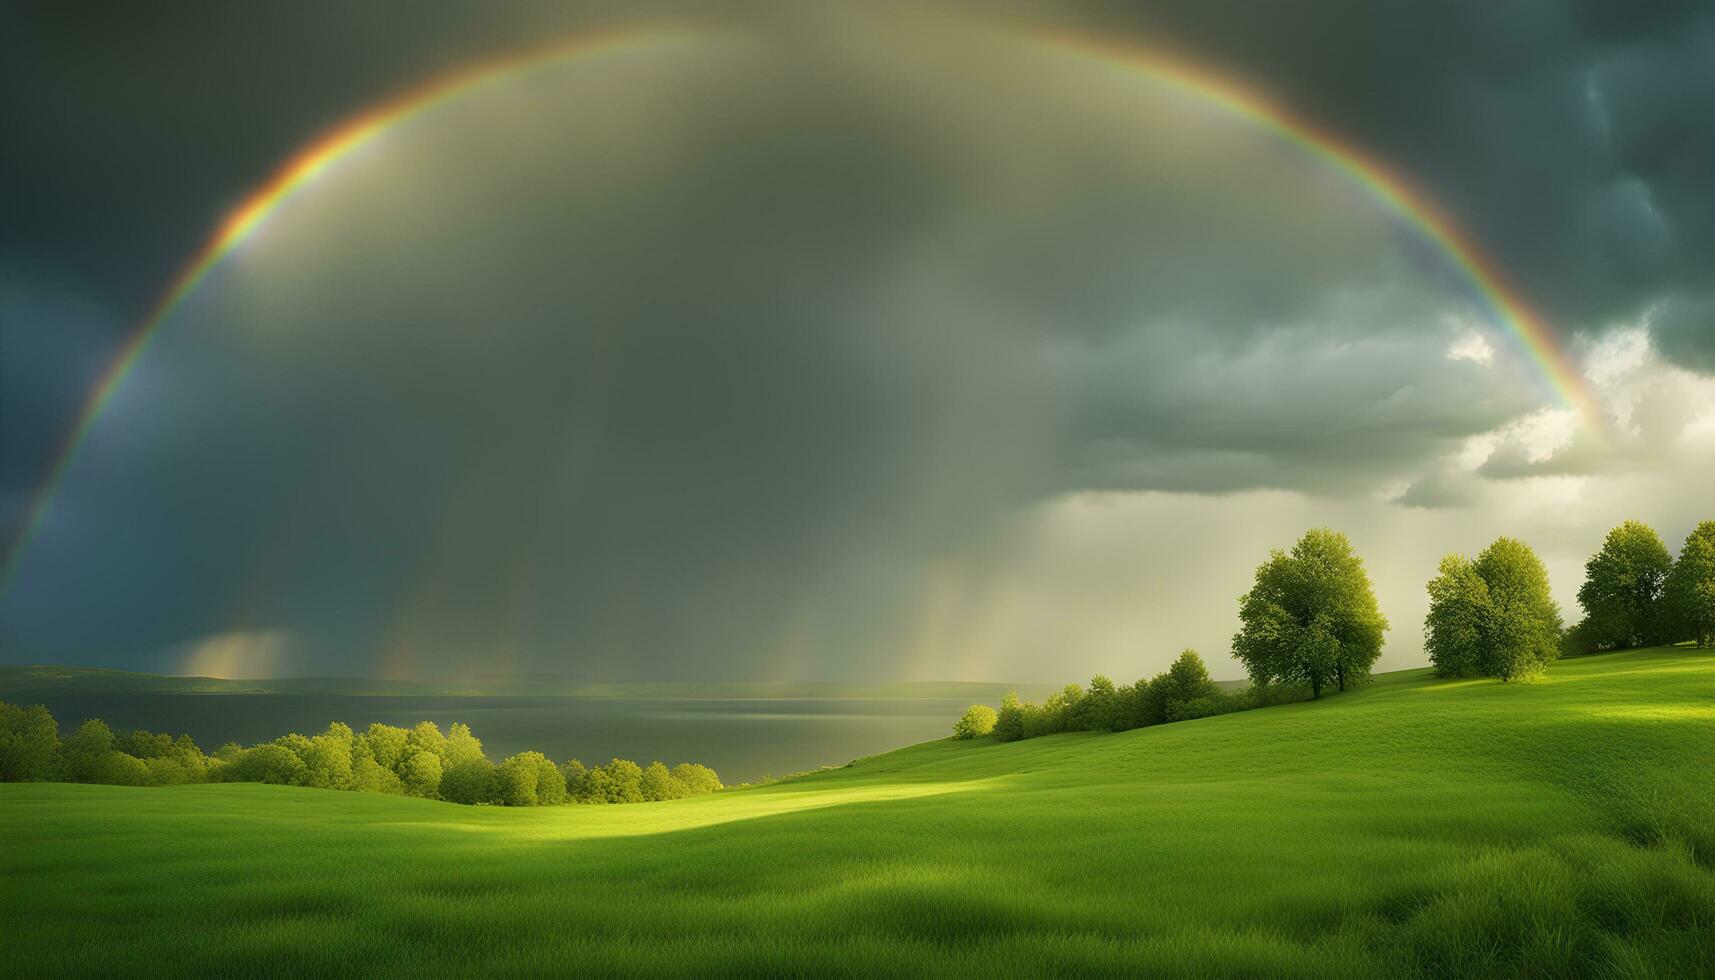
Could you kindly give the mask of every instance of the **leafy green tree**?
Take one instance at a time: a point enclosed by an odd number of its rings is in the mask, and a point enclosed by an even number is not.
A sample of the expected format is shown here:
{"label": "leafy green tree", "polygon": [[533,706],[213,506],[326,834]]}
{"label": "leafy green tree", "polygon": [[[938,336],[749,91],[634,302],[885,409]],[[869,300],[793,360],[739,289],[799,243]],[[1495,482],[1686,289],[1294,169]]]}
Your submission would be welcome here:
{"label": "leafy green tree", "polygon": [[1201,657],[1194,650],[1186,649],[1164,673],[1151,683],[1161,701],[1162,713],[1166,721],[1178,721],[1220,712],[1213,708],[1222,692],[1212,679]]}
{"label": "leafy green tree", "polygon": [[1254,683],[1301,682],[1308,684],[1315,699],[1331,684],[1342,690],[1367,678],[1378,655],[1388,623],[1381,614],[1361,559],[1354,553],[1347,536],[1329,529],[1312,529],[1288,553],[1276,550],[1257,570],[1252,590],[1240,599],[1241,630],[1234,638],[1234,655],[1245,664]]}
{"label": "leafy green tree", "polygon": [[1113,681],[1105,676],[1097,675],[1092,678],[1080,706],[1079,716],[1075,719],[1076,730],[1097,730],[1118,731],[1118,724],[1116,714],[1118,706],[1118,691]]}
{"label": "leafy green tree", "polygon": [[650,801],[669,800],[683,798],[689,795],[687,788],[674,779],[668,767],[656,760],[642,770],[640,785],[645,800]]}
{"label": "leafy green tree", "polygon": [[469,726],[463,723],[454,723],[449,730],[443,747],[440,753],[444,766],[451,766],[463,762],[486,758],[480,740],[475,737]]}
{"label": "leafy green tree", "polygon": [[[445,763],[439,785],[440,798],[453,802],[470,805],[500,801],[504,802],[508,792],[523,792],[517,787],[503,784],[503,777],[495,765],[482,755],[472,757],[465,755],[457,761]],[[509,805],[534,805],[513,803]]]}
{"label": "leafy green tree", "polygon": [[438,797],[438,790],[443,774],[442,766],[439,756],[427,750],[419,750],[402,762],[400,776],[408,795],[433,799]]}
{"label": "leafy green tree", "polygon": [[1484,674],[1507,681],[1537,676],[1559,656],[1562,624],[1559,610],[1551,595],[1546,568],[1527,544],[1502,536],[1481,553],[1473,564],[1474,573],[1484,581],[1488,598],[1483,644],[1478,669]]}
{"label": "leafy green tree", "polygon": [[446,750],[446,738],[434,723],[426,720],[419,723],[408,733],[406,757],[410,758],[417,753],[428,752],[439,759],[443,758]]}
{"label": "leafy green tree", "polygon": [[1706,521],[1699,524],[1688,536],[1666,582],[1664,590],[1669,621],[1674,629],[1669,640],[1691,639],[1701,647],[1715,646],[1715,521]]}
{"label": "leafy green tree", "polygon": [[557,806],[569,802],[565,778],[559,767],[540,753],[531,751],[532,761],[537,769],[536,793],[538,805],[545,806]]}
{"label": "leafy green tree", "polygon": [[99,719],[88,719],[63,741],[60,748],[63,770],[70,781],[84,783],[115,783],[115,738],[110,728]]}
{"label": "leafy green tree", "polygon": [[574,758],[565,763],[561,768],[569,800],[575,803],[592,802],[589,798],[590,792],[587,784],[590,772],[580,760]]}
{"label": "leafy green tree", "polygon": [[672,773],[675,779],[686,787],[689,795],[701,795],[714,792],[723,788],[717,772],[708,766],[690,763],[682,763],[673,767]]}
{"label": "leafy green tree", "polygon": [[997,741],[1007,742],[1024,738],[1024,712],[1023,705],[1015,692],[1008,692],[1002,699],[992,734]]}
{"label": "leafy green tree", "polygon": [[993,708],[982,704],[972,704],[953,726],[953,739],[967,740],[989,735],[994,731],[998,715]]}
{"label": "leafy green tree", "polygon": [[222,777],[228,781],[243,782],[256,782],[281,785],[302,785],[307,768],[302,758],[290,749],[277,743],[264,743],[244,751],[238,758],[227,764]]}
{"label": "leafy green tree", "polygon": [[605,766],[599,767],[604,775],[602,789],[606,802],[613,803],[644,802],[641,783],[642,770],[635,762],[615,758]]}
{"label": "leafy green tree", "polygon": [[51,780],[57,777],[56,755],[59,745],[58,724],[44,705],[25,707],[0,702],[0,781],[10,782]]}
{"label": "leafy green tree", "polygon": [[406,729],[374,722],[369,726],[363,737],[370,754],[379,766],[394,771],[406,757],[409,733]]}
{"label": "leafy green tree", "polygon": [[1603,649],[1638,647],[1661,642],[1663,631],[1663,590],[1674,560],[1655,530],[1639,521],[1627,521],[1608,533],[1601,550],[1586,563],[1586,578],[1577,595],[1585,612],[1590,638]]}
{"label": "leafy green tree", "polygon": [[304,785],[320,788],[350,790],[353,783],[352,747],[353,741],[351,729],[342,723],[334,722],[326,733],[308,739],[308,745],[301,755],[305,763]]}
{"label": "leafy green tree", "polygon": [[1484,664],[1487,626],[1491,613],[1487,585],[1471,561],[1460,555],[1448,555],[1441,560],[1437,576],[1427,584],[1431,604],[1424,628],[1426,651],[1439,677],[1459,677],[1479,672]]}
{"label": "leafy green tree", "polygon": [[507,758],[495,769],[494,780],[498,802],[508,806],[534,806],[544,804],[539,795],[541,776],[550,770],[557,778],[558,794],[557,802],[564,799],[564,778],[556,767],[539,752],[526,751]]}

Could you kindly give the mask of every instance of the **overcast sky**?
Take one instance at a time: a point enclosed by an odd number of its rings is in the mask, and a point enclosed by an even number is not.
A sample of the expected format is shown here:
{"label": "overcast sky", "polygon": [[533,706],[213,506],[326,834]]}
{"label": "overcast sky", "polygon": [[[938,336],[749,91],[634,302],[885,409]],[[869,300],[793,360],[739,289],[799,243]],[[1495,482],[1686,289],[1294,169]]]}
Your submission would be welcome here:
{"label": "overcast sky", "polygon": [[[1392,623],[1382,668],[1420,665],[1424,586],[1441,555],[1516,535],[1545,557],[1569,622],[1584,559],[1623,518],[1651,521],[1675,549],[1694,523],[1715,514],[1715,12],[1698,3],[1200,3],[1129,5],[610,5],[434,3],[399,9],[330,3],[12,6],[0,37],[0,540],[20,552],[0,606],[0,663],[69,663],[232,675],[490,676],[532,670],[596,679],[1134,679],[1194,646],[1226,677],[1238,596],[1267,552],[1322,524],[1352,536]],[[695,31],[651,35],[470,90],[381,133],[294,193],[171,314],[88,434],[32,537],[24,517],[100,373],[223,217],[304,145],[356,113],[463,67],[597,29],[691,16]],[[1347,171],[1215,103],[1040,37],[1048,30],[1144,43],[1254,90],[1380,160],[1438,204],[1541,312],[1603,418],[1580,418],[1441,247]]]}

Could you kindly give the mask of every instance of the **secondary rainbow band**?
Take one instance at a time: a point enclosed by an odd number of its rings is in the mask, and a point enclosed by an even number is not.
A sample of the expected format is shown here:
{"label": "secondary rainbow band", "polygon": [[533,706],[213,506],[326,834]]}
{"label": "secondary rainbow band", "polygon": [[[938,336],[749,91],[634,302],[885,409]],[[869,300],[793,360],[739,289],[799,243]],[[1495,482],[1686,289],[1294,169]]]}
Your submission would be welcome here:
{"label": "secondary rainbow band", "polygon": [[[1050,47],[1108,62],[1142,74],[1177,91],[1218,106],[1267,129],[1312,155],[1352,175],[1388,208],[1405,217],[1462,270],[1501,324],[1514,333],[1541,369],[1564,406],[1576,409],[1596,433],[1602,432],[1597,403],[1551,329],[1509,283],[1494,261],[1436,204],[1367,151],[1299,117],[1236,82],[1161,51],[1131,44],[1068,34],[1036,34],[1029,37]],[[62,484],[79,447],[151,339],[174,310],[227,254],[244,241],[281,202],[343,157],[387,129],[456,96],[528,70],[628,44],[697,36],[691,29],[654,26],[592,34],[477,65],[415,88],[338,126],[286,162],[226,220],[195,255],[102,374],[57,457],[30,502],[21,527],[0,569],[0,594],[9,586],[21,557]]]}
{"label": "secondary rainbow band", "polygon": [[1131,43],[1056,32],[1037,36],[1050,46],[1106,61],[1144,74],[1173,89],[1216,104],[1267,129],[1316,158],[1326,161],[1351,175],[1389,209],[1402,216],[1445,253],[1469,281],[1500,325],[1514,334],[1542,372],[1563,407],[1575,410],[1594,434],[1600,435],[1605,429],[1597,398],[1547,322],[1520,293],[1493,259],[1439,205],[1371,153],[1323,127],[1298,116],[1255,91],[1166,52]]}

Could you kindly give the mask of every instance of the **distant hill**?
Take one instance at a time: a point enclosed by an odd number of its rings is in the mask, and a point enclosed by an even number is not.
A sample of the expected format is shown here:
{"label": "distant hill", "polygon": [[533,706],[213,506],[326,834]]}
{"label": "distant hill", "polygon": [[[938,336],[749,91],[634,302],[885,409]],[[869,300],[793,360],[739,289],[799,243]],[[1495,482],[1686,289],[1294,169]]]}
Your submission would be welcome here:
{"label": "distant hill", "polygon": [[1053,685],[982,682],[904,682],[880,683],[818,682],[727,682],[705,683],[661,682],[608,683],[579,681],[556,675],[529,675],[498,681],[441,682],[328,677],[315,678],[234,679],[150,674],[109,669],[48,665],[0,667],[0,700],[18,702],[32,698],[161,694],[270,694],[400,696],[525,696],[624,699],[953,699],[996,703],[1008,691],[1017,691],[1022,698],[1040,699],[1057,688]]}

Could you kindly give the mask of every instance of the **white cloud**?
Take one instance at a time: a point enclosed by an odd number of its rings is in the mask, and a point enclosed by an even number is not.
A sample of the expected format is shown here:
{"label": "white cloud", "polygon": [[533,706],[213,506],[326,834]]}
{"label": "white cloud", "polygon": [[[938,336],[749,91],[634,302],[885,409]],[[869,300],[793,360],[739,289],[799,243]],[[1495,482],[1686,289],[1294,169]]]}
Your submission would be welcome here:
{"label": "white cloud", "polygon": [[1494,347],[1485,336],[1478,332],[1472,331],[1458,338],[1447,351],[1447,359],[1455,361],[1469,361],[1487,367],[1493,364],[1495,353]]}

